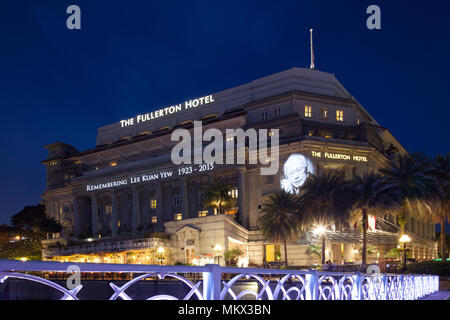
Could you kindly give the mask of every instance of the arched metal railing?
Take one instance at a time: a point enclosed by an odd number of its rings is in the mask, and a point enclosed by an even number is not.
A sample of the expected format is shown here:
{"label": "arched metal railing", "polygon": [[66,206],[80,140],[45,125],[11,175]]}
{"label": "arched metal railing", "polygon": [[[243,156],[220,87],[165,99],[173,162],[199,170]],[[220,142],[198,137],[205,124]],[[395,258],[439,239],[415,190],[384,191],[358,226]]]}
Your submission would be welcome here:
{"label": "arched metal railing", "polygon": [[[192,299],[201,300],[249,299],[264,300],[410,300],[419,299],[438,291],[440,277],[431,275],[393,274],[379,274],[327,272],[296,270],[219,267],[218,265],[192,266],[127,265],[123,264],[67,263],[38,261],[25,262],[13,260],[0,260],[0,282],[4,283],[8,279],[16,278],[39,283],[59,291],[62,295],[61,299],[68,300],[78,300],[77,295],[83,287],[81,283],[72,288],[66,288],[48,279],[25,273],[26,272],[67,272],[67,275],[73,275],[75,269],[80,273],[129,273],[140,274],[120,286],[114,283],[114,280],[109,283],[114,292],[109,300],[120,299],[129,300],[133,298],[125,292],[141,281],[152,277],[160,280],[167,279],[180,282],[185,288],[186,294],[177,297],[169,292],[163,292],[147,297],[148,300],[188,300]],[[251,288],[239,291],[239,284],[245,281],[252,282]],[[198,274],[195,280],[189,280],[186,274]]]}

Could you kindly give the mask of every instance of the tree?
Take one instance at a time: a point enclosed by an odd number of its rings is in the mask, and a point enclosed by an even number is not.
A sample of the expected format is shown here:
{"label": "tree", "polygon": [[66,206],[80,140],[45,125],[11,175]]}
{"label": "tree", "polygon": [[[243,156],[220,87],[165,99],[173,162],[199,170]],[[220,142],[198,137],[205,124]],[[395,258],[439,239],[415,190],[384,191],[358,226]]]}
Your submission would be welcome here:
{"label": "tree", "polygon": [[318,245],[310,244],[308,248],[306,249],[305,253],[312,256],[316,256],[320,260],[322,256],[322,245],[320,244]]}
{"label": "tree", "polygon": [[41,241],[45,239],[48,233],[58,233],[62,231],[62,226],[53,218],[46,217],[45,206],[39,204],[35,206],[27,206],[11,218],[12,228],[16,234],[20,235],[20,240],[13,243],[9,243],[3,246],[0,251],[0,258],[9,259],[15,259],[25,257],[32,259],[41,259]]}
{"label": "tree", "polygon": [[236,206],[236,199],[232,197],[231,192],[231,187],[225,183],[220,180],[216,180],[208,186],[205,192],[204,197],[204,208],[214,208],[218,210],[219,214],[224,214],[224,210],[232,208]]}
{"label": "tree", "polygon": [[432,165],[431,176],[433,179],[433,184],[431,187],[431,191],[426,202],[424,202],[428,205],[427,212],[436,222],[440,223],[441,227],[440,239],[441,245],[441,256],[444,262],[446,259],[446,238],[445,225],[447,220],[450,216],[450,152],[445,157],[438,155]]}
{"label": "tree", "polygon": [[240,257],[243,256],[244,252],[238,248],[233,248],[235,249],[231,249],[224,252],[224,258],[227,265],[236,266],[238,262]]}
{"label": "tree", "polygon": [[264,236],[270,241],[277,242],[281,242],[284,244],[285,264],[286,268],[288,267],[287,252],[287,240],[292,238],[298,234],[298,230],[301,229],[301,220],[298,211],[298,201],[295,196],[282,190],[282,191],[270,195],[267,201],[263,203],[262,213],[259,219],[259,225]]}
{"label": "tree", "polygon": [[387,166],[379,170],[382,175],[384,175],[386,183],[390,189],[389,192],[398,193],[399,211],[397,216],[400,227],[400,233],[403,235],[406,223],[406,212],[416,213],[422,203],[429,196],[430,188],[433,182],[430,174],[432,169],[430,161],[421,153],[415,153],[411,155],[401,155],[391,158]]}
{"label": "tree", "polygon": [[[304,224],[320,226],[324,230],[326,225],[333,225],[338,228],[348,225],[348,221],[350,214],[350,210],[351,202],[348,196],[348,187],[341,175],[334,171],[328,171],[318,175],[310,175],[302,187],[299,201],[301,210],[304,214]],[[322,264],[325,264],[325,234],[322,234]]]}
{"label": "tree", "polygon": [[16,214],[11,217],[11,222],[12,226],[18,229],[23,230],[32,230],[38,228],[42,221],[46,216],[45,210],[45,206],[41,204],[38,204],[34,206],[25,206],[20,212]]}
{"label": "tree", "polygon": [[369,173],[362,176],[355,176],[351,184],[351,193],[350,197],[352,198],[353,208],[361,218],[362,222],[363,241],[362,254],[362,264],[364,267],[367,263],[367,241],[368,219],[369,214],[376,216],[385,212],[385,210],[393,208],[398,205],[397,198],[398,200],[397,192],[391,189],[382,176],[376,173]]}

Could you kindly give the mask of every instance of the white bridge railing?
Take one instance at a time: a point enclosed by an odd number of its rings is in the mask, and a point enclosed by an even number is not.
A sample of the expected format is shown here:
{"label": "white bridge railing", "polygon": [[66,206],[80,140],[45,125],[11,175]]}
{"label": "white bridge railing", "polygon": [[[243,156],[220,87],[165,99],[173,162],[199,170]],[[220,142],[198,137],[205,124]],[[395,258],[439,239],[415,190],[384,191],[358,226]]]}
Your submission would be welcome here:
{"label": "white bridge railing", "polygon": [[[68,277],[76,272],[111,273],[133,273],[142,274],[120,286],[113,283],[109,283],[114,292],[109,299],[114,300],[120,298],[126,300],[132,299],[126,291],[140,280],[154,277],[179,281],[186,286],[187,295],[178,298],[169,292],[164,292],[148,297],[147,300],[227,300],[231,299],[236,300],[252,298],[259,300],[412,300],[419,299],[438,291],[440,277],[432,275],[390,274],[375,274],[308,271],[222,267],[216,265],[207,265],[202,267],[188,266],[168,266],[117,264],[76,263],[44,262],[39,261],[25,262],[13,260],[0,260],[0,282],[4,283],[9,278],[23,279],[43,284],[61,292],[63,300],[78,300],[77,295],[83,287],[81,283],[70,289],[44,278],[29,274],[24,272],[67,272]],[[243,280],[253,280],[253,284],[250,289],[239,290],[238,284]],[[189,280],[186,274],[199,274],[199,281]]]}

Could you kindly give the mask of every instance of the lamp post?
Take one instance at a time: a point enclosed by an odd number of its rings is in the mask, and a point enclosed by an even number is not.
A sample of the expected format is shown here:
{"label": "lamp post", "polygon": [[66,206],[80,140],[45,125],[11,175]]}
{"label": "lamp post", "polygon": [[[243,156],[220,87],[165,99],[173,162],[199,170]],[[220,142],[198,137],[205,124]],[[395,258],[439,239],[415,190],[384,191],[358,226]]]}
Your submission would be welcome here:
{"label": "lamp post", "polygon": [[411,239],[408,235],[404,234],[400,237],[399,242],[402,243],[403,243],[403,271],[405,274],[406,270],[406,258],[407,260],[406,253],[406,244],[410,242],[411,240]]}
{"label": "lamp post", "polygon": [[326,264],[325,263],[325,235],[326,231],[325,227],[321,226],[317,226],[313,231],[313,232],[321,237],[322,241],[322,265]]}
{"label": "lamp post", "polygon": [[220,256],[219,254],[221,250],[222,252],[222,246],[220,244],[216,244],[213,249],[215,252],[216,257],[217,255],[218,261],[219,266],[220,264]]}
{"label": "lamp post", "polygon": [[160,265],[162,265],[163,255],[165,251],[163,247],[159,247],[157,250],[157,252],[159,255]]}

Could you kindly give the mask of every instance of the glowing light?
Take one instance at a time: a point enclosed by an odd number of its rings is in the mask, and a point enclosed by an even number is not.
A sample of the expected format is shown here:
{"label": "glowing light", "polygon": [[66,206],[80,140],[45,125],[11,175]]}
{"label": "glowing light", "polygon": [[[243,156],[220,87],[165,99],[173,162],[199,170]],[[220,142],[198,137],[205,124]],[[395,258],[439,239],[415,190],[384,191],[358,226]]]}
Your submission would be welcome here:
{"label": "glowing light", "polygon": [[407,235],[405,234],[401,236],[399,240],[399,242],[404,243],[410,242],[411,240],[411,238]]}
{"label": "glowing light", "polygon": [[222,246],[220,244],[216,244],[214,247],[214,251],[218,252],[216,251],[222,251]]}
{"label": "glowing light", "polygon": [[163,247],[159,247],[157,250],[158,253],[163,254],[165,251]]}
{"label": "glowing light", "polygon": [[313,231],[313,233],[314,233],[318,235],[323,235],[326,231],[325,227],[321,226],[316,227]]}
{"label": "glowing light", "polygon": [[369,215],[368,218],[368,224],[369,228],[371,231],[375,231],[376,229],[376,220],[375,216]]}
{"label": "glowing light", "polygon": [[20,260],[25,262],[25,261],[29,260],[25,257],[21,257],[23,258],[20,258]]}

